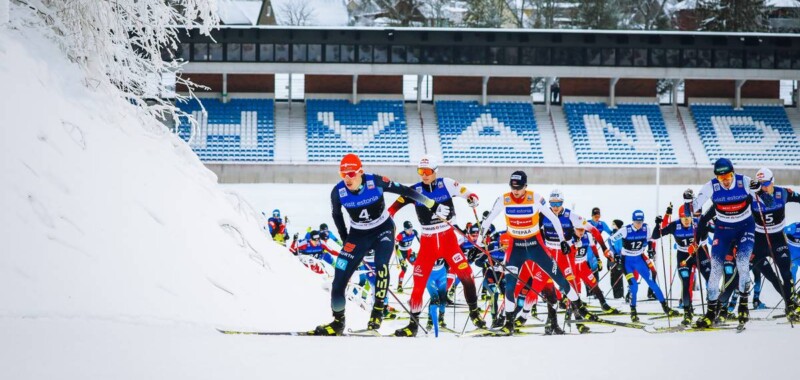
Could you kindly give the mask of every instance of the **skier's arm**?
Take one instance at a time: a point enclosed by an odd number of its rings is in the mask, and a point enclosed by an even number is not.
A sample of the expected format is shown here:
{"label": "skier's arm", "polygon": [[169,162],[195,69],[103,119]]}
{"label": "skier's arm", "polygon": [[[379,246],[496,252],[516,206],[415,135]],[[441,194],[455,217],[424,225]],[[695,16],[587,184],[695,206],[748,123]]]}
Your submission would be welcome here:
{"label": "skier's arm", "polygon": [[701,210],[706,201],[709,200],[713,192],[711,181],[709,181],[703,186],[697,196],[692,202],[692,209],[697,211]]}
{"label": "skier's arm", "polygon": [[694,244],[699,245],[707,239],[710,230],[709,225],[710,221],[716,216],[716,209],[712,206],[707,212],[703,214],[698,223],[694,239]]}
{"label": "skier's arm", "polygon": [[409,204],[410,204],[409,200],[404,196],[399,196],[392,205],[388,208],[388,212],[391,217],[394,217],[397,211],[398,211]]}
{"label": "skier's arm", "polygon": [[786,193],[786,197],[785,198],[787,203],[790,202],[800,203],[800,193],[795,193],[792,189],[788,188],[784,188],[784,189]]}
{"label": "skier's arm", "polygon": [[503,210],[503,196],[499,196],[495,202],[492,209],[485,219],[481,223],[480,232],[480,236],[485,236],[492,224],[492,222]]}
{"label": "skier's arm", "polygon": [[544,200],[540,195],[541,201],[536,201],[535,206],[542,215],[551,221],[559,239],[559,241],[564,241],[564,235],[563,230],[560,219],[550,210],[550,208],[545,206]]}
{"label": "skier's arm", "polygon": [[591,224],[584,221],[585,228],[590,234],[590,238],[600,245],[602,251],[605,252],[609,249],[608,248],[603,240],[601,231],[595,227]]}
{"label": "skier's arm", "polygon": [[336,235],[335,235],[330,231],[328,231],[328,235],[329,239],[333,240],[335,242],[340,245],[344,244],[339,240]]}
{"label": "skier's arm", "polygon": [[618,255],[622,252],[618,252],[615,243],[616,242],[627,237],[627,228],[622,227],[624,228],[621,228],[608,239],[609,241],[609,246],[615,255]]}
{"label": "skier's arm", "polygon": [[397,182],[392,182],[388,177],[376,175],[374,176],[375,180],[375,185],[381,188],[386,192],[396,194],[420,203],[429,208],[436,206],[436,202],[433,200],[415,191],[411,188],[403,185]]}
{"label": "skier's arm", "polygon": [[344,220],[344,216],[342,210],[342,205],[337,191],[335,186],[331,193],[331,202],[332,216],[335,225],[339,234],[342,238],[342,242],[346,240],[348,235],[347,227]]}
{"label": "skier's arm", "polygon": [[338,256],[339,254],[339,252],[329,247],[324,243],[321,243],[323,250],[328,252],[329,253],[333,256]]}
{"label": "skier's arm", "polygon": [[451,197],[459,197],[467,200],[471,207],[477,207],[478,203],[478,196],[474,193],[469,190],[464,186],[460,184],[454,180],[450,178],[443,178],[443,182],[448,192]]}

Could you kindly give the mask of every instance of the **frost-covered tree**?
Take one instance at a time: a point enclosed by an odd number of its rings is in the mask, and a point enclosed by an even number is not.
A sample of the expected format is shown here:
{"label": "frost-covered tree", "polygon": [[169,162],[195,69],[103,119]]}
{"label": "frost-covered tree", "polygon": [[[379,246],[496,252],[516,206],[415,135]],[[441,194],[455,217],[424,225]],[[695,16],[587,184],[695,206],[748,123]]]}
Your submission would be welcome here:
{"label": "frost-covered tree", "polygon": [[555,0],[532,0],[532,6],[531,23],[533,28],[542,28],[546,29],[555,28],[556,26],[555,19],[558,14],[563,11],[563,1]]}
{"label": "frost-covered tree", "polygon": [[576,0],[576,5],[574,17],[574,21],[576,26],[583,29],[617,29],[620,16],[619,0]]}
{"label": "frost-covered tree", "polygon": [[491,28],[502,28],[504,21],[504,12],[506,5],[504,0],[467,0],[467,11],[464,20],[465,24],[470,27]]}
{"label": "frost-covered tree", "polygon": [[[114,84],[125,98],[151,115],[162,118],[175,114],[176,109],[169,101],[160,99],[156,96],[164,91],[159,75],[168,71],[179,71],[181,63],[175,62],[169,51],[178,51],[177,25],[199,29],[203,33],[207,33],[218,23],[217,0],[12,0],[12,3],[23,6],[31,14],[30,21],[47,29],[47,33],[56,40],[69,58],[81,66],[86,74],[86,85],[96,86],[105,81]],[[177,82],[193,89],[195,84],[179,77]]]}
{"label": "frost-covered tree", "polygon": [[620,21],[618,27],[622,29],[656,30],[669,28],[670,19],[664,8],[669,4],[669,0],[619,0],[620,14]]}
{"label": "frost-covered tree", "polygon": [[768,18],[769,8],[764,0],[699,0],[697,6],[696,10],[699,22],[699,29],[707,31],[752,32],[760,32],[767,31],[769,26],[769,22]]}
{"label": "frost-covered tree", "polygon": [[304,0],[291,0],[281,4],[278,10],[279,18],[283,25],[299,26],[312,25],[315,21],[314,12],[312,7]]}

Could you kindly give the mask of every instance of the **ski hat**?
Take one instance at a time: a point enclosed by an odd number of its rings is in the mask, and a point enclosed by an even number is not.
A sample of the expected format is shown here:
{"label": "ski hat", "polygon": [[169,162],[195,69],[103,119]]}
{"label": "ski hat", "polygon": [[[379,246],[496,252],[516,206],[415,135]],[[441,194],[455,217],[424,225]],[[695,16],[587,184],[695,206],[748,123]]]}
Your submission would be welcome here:
{"label": "ski hat", "polygon": [[559,189],[553,189],[550,194],[549,199],[552,200],[556,199],[555,200],[563,202],[564,201],[563,192]]}
{"label": "ski hat", "polygon": [[594,207],[591,212],[591,214],[592,216],[601,214],[599,207]]}
{"label": "ski hat", "polygon": [[734,172],[734,168],[732,163],[729,159],[725,158],[719,158],[714,165],[714,175],[723,175],[729,173]]}
{"label": "ski hat", "polygon": [[688,217],[692,217],[691,206],[687,207],[687,203],[679,207],[678,213],[680,218]]}
{"label": "ski hat", "polygon": [[320,223],[320,231],[327,231],[328,229],[328,225],[326,223],[322,223],[321,225]]}
{"label": "ski hat", "polygon": [[438,169],[438,161],[434,156],[425,154],[419,161],[417,167],[420,168],[426,168],[431,169],[435,171]]}
{"label": "ski hat", "polygon": [[475,225],[470,226],[469,230],[468,228],[470,234],[480,233],[480,228],[478,225],[474,224]]}
{"label": "ski hat", "polygon": [[357,171],[362,169],[362,164],[360,158],[355,154],[350,153],[344,156],[340,162],[340,172],[348,172]]}
{"label": "ski hat", "polygon": [[318,240],[320,239],[320,235],[319,231],[315,230],[312,230],[309,235],[310,236],[310,240]]}
{"label": "ski hat", "polygon": [[527,174],[523,171],[516,171],[512,173],[510,178],[509,185],[512,189],[519,190],[524,188],[527,184]]}
{"label": "ski hat", "polygon": [[770,169],[766,168],[763,168],[758,171],[756,175],[756,179],[760,182],[762,186],[769,186],[774,182],[774,178],[773,174]]}
{"label": "ski hat", "polygon": [[639,210],[637,210],[633,212],[632,216],[632,220],[635,222],[640,221],[644,221],[644,215],[643,211]]}
{"label": "ski hat", "polygon": [[272,213],[273,217],[279,217],[281,216],[280,211],[279,209],[274,209]]}
{"label": "ski hat", "polygon": [[413,227],[412,223],[409,221],[405,221],[403,224],[404,229],[412,229]]}

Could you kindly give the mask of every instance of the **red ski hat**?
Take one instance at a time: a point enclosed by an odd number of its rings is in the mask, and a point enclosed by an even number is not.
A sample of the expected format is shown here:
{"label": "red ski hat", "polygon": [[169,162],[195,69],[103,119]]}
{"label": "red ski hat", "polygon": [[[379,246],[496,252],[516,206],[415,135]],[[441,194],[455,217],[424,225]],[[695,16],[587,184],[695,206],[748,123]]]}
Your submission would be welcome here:
{"label": "red ski hat", "polygon": [[687,217],[692,217],[691,208],[692,207],[686,207],[687,205],[685,204],[683,205],[681,205],[678,211],[679,215],[680,218]]}
{"label": "red ski hat", "polygon": [[362,169],[362,164],[360,158],[355,154],[350,153],[350,154],[345,155],[342,159],[340,163],[340,172],[344,173],[347,172],[357,171]]}

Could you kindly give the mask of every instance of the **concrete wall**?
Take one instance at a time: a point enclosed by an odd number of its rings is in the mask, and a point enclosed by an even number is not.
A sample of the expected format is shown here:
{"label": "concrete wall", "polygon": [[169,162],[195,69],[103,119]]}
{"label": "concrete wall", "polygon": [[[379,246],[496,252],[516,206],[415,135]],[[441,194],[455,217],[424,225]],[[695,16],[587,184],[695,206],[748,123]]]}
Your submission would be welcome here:
{"label": "concrete wall", "polygon": [[[685,80],[685,95],[686,99],[695,98],[735,98],[735,81],[731,80]],[[746,81],[742,88],[742,98],[756,98],[777,99],[780,95],[780,83],[777,81]]]}
{"label": "concrete wall", "polygon": [[482,95],[482,77],[469,77],[447,76],[433,76],[433,92],[434,96],[439,94],[446,95]]}
{"label": "concrete wall", "polygon": [[305,93],[329,93],[352,94],[352,76],[344,75],[305,75]]}
{"label": "concrete wall", "polygon": [[[586,166],[566,167],[548,167],[544,166],[530,167],[447,166],[446,166],[440,168],[441,175],[455,178],[466,183],[506,183],[511,172],[521,169],[527,172],[530,184],[588,184],[606,185],[615,184],[655,184],[655,167],[618,167],[614,168]],[[337,165],[326,164],[306,165],[256,165],[234,164],[206,164],[218,177],[220,183],[333,183],[339,180]],[[702,184],[711,179],[713,175],[711,168],[661,168],[661,184]],[[414,166],[402,165],[364,165],[368,171],[388,176],[393,179],[405,183],[410,183],[419,180]],[[800,170],[772,169],[780,184],[800,184]],[[740,168],[740,172],[754,177],[758,168]]]}
{"label": "concrete wall", "polygon": [[[560,78],[559,81],[561,96],[609,96],[609,90],[610,78]],[[620,79],[617,83],[615,90],[616,96],[641,97],[656,97],[656,79]]]}
{"label": "concrete wall", "polygon": [[241,74],[229,74],[227,80],[227,90],[229,94],[235,92],[258,93],[275,93],[275,78],[274,74],[253,75]]}
{"label": "concrete wall", "polygon": [[[222,87],[223,79],[221,74],[184,74],[184,76],[194,83],[209,87],[209,89],[196,89],[195,92],[211,92],[222,93]],[[187,91],[186,87],[180,84],[176,84],[176,92],[183,92]],[[273,89],[263,92],[274,92],[274,88]]]}
{"label": "concrete wall", "polygon": [[357,82],[357,89],[359,94],[403,94],[403,76],[359,75]]}

